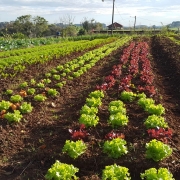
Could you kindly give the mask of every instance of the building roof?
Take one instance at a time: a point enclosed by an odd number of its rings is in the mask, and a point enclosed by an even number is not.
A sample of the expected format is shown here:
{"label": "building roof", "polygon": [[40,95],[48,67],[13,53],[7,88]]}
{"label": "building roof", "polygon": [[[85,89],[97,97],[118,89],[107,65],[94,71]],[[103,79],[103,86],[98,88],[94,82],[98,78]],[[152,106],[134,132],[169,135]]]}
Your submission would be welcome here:
{"label": "building roof", "polygon": [[[113,25],[115,27],[121,27],[119,28],[124,27],[122,25],[116,22],[114,22]],[[106,26],[108,27],[112,27],[112,23],[111,25]]]}

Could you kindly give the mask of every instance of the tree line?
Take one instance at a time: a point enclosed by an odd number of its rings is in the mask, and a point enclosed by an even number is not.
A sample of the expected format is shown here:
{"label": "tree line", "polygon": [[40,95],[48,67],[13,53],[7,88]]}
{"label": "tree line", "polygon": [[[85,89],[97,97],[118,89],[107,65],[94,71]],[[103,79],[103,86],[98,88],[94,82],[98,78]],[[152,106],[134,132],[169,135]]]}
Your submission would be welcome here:
{"label": "tree line", "polygon": [[24,15],[19,17],[14,21],[8,22],[4,22],[0,23],[0,36],[10,36],[14,38],[24,38],[28,37],[32,38],[39,37],[53,36],[57,36],[57,34],[63,37],[72,36],[77,36],[81,35],[90,34],[95,30],[99,30],[99,31],[103,29],[103,24],[97,22],[93,19],[89,20],[85,17],[84,19],[79,26],[74,25],[73,23],[74,19],[70,16],[65,16],[62,18],[60,18],[60,23],[49,24],[47,20],[45,18],[38,16],[26,15]]}

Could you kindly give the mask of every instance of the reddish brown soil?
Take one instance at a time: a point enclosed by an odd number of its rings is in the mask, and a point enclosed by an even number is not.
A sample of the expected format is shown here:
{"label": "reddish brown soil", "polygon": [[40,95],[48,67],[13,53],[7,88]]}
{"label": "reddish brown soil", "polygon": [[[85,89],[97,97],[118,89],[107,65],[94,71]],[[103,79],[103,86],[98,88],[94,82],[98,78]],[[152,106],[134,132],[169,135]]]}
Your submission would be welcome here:
{"label": "reddish brown soil", "polygon": [[[43,180],[47,171],[54,162],[58,160],[64,163],[72,164],[80,169],[77,175],[81,180],[88,179],[100,179],[102,171],[106,165],[110,165],[115,163],[129,168],[132,180],[139,180],[142,172],[147,169],[153,167],[166,167],[172,172],[176,180],[180,177],[180,86],[179,82],[180,76],[180,47],[165,38],[152,37],[148,42],[151,48],[150,51],[152,56],[150,58],[155,76],[155,85],[159,94],[155,97],[157,102],[161,102],[166,109],[166,119],[169,125],[173,130],[173,136],[170,144],[173,148],[173,152],[172,156],[158,163],[145,158],[145,143],[150,141],[143,123],[148,114],[142,111],[135,102],[131,103],[126,103],[127,113],[129,117],[129,122],[127,127],[119,128],[120,132],[124,133],[128,148],[128,154],[116,159],[109,158],[106,154],[102,153],[102,145],[104,141],[104,136],[113,129],[106,123],[109,115],[107,109],[109,102],[113,100],[119,99],[118,91],[116,86],[106,92],[103,100],[103,104],[99,109],[98,115],[100,120],[99,124],[94,128],[87,129],[90,135],[86,141],[88,145],[88,149],[85,154],[74,160],[62,153],[62,148],[66,140],[71,138],[68,128],[77,128],[79,125],[78,121],[80,108],[85,104],[85,100],[90,92],[95,90],[96,84],[103,82],[103,77],[110,74],[113,65],[118,64],[120,56],[122,55],[122,48],[113,53],[109,56],[98,62],[96,66],[79,78],[67,82],[67,85],[60,90],[60,96],[57,98],[53,98],[43,103],[31,102],[34,107],[33,111],[30,115],[26,115],[21,123],[17,124],[9,124],[4,120],[0,120],[0,180]],[[24,79],[23,77],[40,79],[39,70],[34,66],[25,74],[19,75]],[[9,79],[2,83],[4,87],[11,87]],[[55,60],[51,62],[51,67],[56,66],[59,60]],[[40,69],[46,69],[46,65],[41,65]],[[18,79],[13,79],[12,84],[18,82]],[[52,107],[52,101],[56,107]],[[65,62],[69,58],[64,58]],[[3,96],[2,98],[8,98]]]}

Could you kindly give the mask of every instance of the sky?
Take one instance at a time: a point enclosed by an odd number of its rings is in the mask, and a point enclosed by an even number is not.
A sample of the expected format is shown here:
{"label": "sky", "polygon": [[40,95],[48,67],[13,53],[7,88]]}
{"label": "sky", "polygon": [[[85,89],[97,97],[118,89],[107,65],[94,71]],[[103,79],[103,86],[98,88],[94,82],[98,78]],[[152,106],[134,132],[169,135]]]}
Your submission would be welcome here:
{"label": "sky", "polygon": [[[101,0],[0,0],[0,22],[7,22],[16,20],[19,16],[31,14],[33,17],[38,16],[44,17],[49,23],[56,23],[67,22],[68,18],[74,24],[79,24],[86,20],[91,20],[93,19],[97,22],[104,23],[109,26],[112,22],[112,18],[113,0],[104,0],[104,2]],[[180,0],[115,0],[114,9],[114,22],[118,22],[124,26],[132,27],[134,25],[135,17],[136,15],[136,25],[146,25],[150,26],[154,25],[158,26],[170,24],[174,21],[180,21]]]}

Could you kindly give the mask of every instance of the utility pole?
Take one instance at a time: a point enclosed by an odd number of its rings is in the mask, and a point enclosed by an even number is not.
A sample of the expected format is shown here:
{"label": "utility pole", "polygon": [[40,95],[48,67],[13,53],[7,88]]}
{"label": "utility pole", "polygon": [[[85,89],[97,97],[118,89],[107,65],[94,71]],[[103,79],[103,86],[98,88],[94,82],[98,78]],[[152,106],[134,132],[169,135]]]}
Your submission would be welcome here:
{"label": "utility pole", "polygon": [[111,31],[111,35],[113,35],[114,22],[114,4],[115,0],[113,0],[113,4],[112,15],[112,24]]}
{"label": "utility pole", "polygon": [[[114,21],[114,8],[115,0],[113,0],[113,4],[112,15],[112,22],[111,31],[111,35],[113,35]],[[104,0],[101,1],[104,2]]]}
{"label": "utility pole", "polygon": [[134,27],[134,32],[135,30],[136,21],[136,17],[135,15]]}

